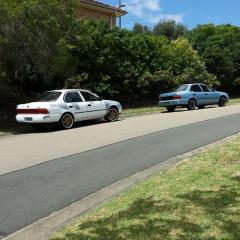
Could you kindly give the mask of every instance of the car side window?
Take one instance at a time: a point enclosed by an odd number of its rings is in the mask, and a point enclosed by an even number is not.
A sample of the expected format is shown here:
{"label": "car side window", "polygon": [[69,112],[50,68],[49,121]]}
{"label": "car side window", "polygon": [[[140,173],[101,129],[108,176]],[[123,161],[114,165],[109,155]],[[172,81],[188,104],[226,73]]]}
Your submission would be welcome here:
{"label": "car side window", "polygon": [[68,103],[78,102],[82,102],[82,100],[78,92],[67,92],[65,96],[65,102]]}
{"label": "car side window", "polygon": [[194,85],[191,87],[191,91],[194,92],[202,92],[202,91],[199,85]]}
{"label": "car side window", "polygon": [[100,101],[100,98],[97,96],[89,92],[81,91],[82,96],[84,97],[85,101]]}
{"label": "car side window", "polygon": [[201,85],[201,89],[202,88],[204,92],[212,92],[212,89],[205,85]]}

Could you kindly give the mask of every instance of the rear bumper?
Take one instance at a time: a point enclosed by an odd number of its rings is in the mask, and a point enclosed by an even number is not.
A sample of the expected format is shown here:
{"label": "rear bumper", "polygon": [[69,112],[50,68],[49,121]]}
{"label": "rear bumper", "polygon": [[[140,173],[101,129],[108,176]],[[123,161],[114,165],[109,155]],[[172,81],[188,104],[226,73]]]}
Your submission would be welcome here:
{"label": "rear bumper", "polygon": [[163,101],[159,101],[159,106],[161,107],[176,106],[186,106],[188,104],[188,100],[186,99],[182,99],[180,100],[171,100]]}
{"label": "rear bumper", "polygon": [[38,123],[51,123],[58,122],[60,120],[61,116],[60,114],[49,115],[43,114],[19,114],[17,115],[16,116],[16,120],[17,122],[28,123],[33,123],[31,124]]}

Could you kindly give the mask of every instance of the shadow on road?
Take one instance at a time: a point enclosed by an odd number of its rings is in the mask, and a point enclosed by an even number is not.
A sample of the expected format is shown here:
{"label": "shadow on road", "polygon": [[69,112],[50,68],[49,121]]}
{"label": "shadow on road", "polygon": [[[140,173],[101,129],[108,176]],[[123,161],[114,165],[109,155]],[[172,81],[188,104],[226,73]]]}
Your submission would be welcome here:
{"label": "shadow on road", "polygon": [[[58,125],[54,124],[43,125],[43,126],[37,129],[34,129],[31,125],[22,123],[16,123],[12,122],[10,123],[0,124],[0,132],[5,132],[3,133],[14,135],[21,134],[40,133],[54,132],[59,131],[63,131]],[[108,123],[103,119],[99,119],[95,120],[91,120],[79,122],[75,123],[73,129],[77,128],[90,126],[103,124]],[[119,121],[123,120],[124,119],[120,119]]]}

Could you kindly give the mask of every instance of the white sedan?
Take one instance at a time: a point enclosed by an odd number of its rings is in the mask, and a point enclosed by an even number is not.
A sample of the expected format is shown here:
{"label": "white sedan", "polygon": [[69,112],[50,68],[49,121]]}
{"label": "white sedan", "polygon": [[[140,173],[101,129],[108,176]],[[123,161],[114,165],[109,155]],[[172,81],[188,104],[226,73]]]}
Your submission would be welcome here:
{"label": "white sedan", "polygon": [[18,105],[16,110],[17,112],[16,118],[17,122],[29,123],[35,126],[39,126],[39,124],[48,123],[59,123],[63,129],[68,129],[72,128],[75,122],[86,120],[104,118],[108,121],[111,122],[117,121],[122,110],[122,106],[119,102],[108,100],[103,100],[95,94],[87,90],[77,89],[66,89],[64,90],[57,90],[44,92],[38,99],[37,101],[31,103],[23,104]]}

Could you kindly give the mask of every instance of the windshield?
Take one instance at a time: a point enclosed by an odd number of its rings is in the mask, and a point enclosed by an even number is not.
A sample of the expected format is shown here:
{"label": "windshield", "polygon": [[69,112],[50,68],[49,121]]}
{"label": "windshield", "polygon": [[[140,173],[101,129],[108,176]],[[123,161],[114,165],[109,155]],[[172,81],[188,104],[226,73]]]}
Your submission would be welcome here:
{"label": "windshield", "polygon": [[185,84],[186,85],[182,85],[178,87],[177,86],[176,92],[186,91],[189,85]]}
{"label": "windshield", "polygon": [[45,92],[40,95],[37,99],[37,102],[51,102],[55,101],[60,97],[61,93],[62,92],[53,91],[55,92]]}

